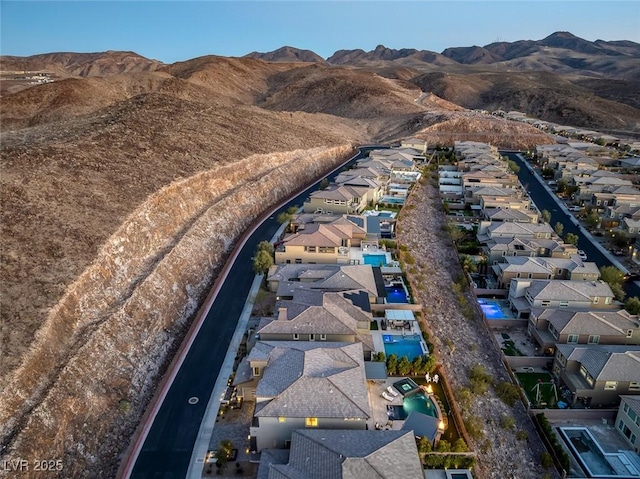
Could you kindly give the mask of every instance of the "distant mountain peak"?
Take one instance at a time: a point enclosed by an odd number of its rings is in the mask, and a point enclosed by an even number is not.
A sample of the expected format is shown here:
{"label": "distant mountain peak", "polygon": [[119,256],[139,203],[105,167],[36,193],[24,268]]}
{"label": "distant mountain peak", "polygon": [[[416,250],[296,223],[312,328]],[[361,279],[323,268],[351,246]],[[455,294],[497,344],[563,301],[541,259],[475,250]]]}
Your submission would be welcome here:
{"label": "distant mountain peak", "polygon": [[273,51],[264,53],[258,52],[252,52],[244,56],[246,57],[273,62],[302,62],[325,63],[325,60],[314,52],[310,50],[299,49],[291,46],[284,46]]}

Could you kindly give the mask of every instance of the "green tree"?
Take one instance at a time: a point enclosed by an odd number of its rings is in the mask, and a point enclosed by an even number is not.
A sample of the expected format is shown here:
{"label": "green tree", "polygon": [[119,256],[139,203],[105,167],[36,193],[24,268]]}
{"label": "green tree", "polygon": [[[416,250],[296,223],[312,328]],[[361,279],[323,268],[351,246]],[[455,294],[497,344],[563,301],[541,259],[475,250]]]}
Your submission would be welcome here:
{"label": "green tree", "polygon": [[423,371],[423,364],[424,366],[423,356],[416,356],[411,363],[411,371],[414,375],[418,376],[416,375],[425,374],[421,371]]}
{"label": "green tree", "polygon": [[565,179],[561,179],[559,180],[558,180],[556,188],[557,193],[561,193],[559,194],[565,193],[567,192],[568,184],[568,183]]}
{"label": "green tree", "polygon": [[448,440],[441,439],[436,445],[436,452],[451,452],[451,445]]}
{"label": "green tree", "polygon": [[320,182],[318,188],[320,189],[318,190],[323,190],[327,188],[329,186],[329,182],[328,178],[323,178]]}
{"label": "green tree", "polygon": [[548,178],[553,178],[555,175],[555,169],[546,167],[548,168],[543,168],[541,173],[543,178],[547,179]]}
{"label": "green tree", "polygon": [[255,255],[253,259],[253,269],[256,274],[265,274],[274,263],[273,256],[264,250],[259,250]]}
{"label": "green tree", "polygon": [[541,218],[544,223],[549,223],[551,219],[551,214],[548,210],[544,209],[546,210],[542,210],[541,214]]}
{"label": "green tree", "polygon": [[520,166],[514,161],[512,160],[508,160],[508,166],[509,170],[515,174],[518,174],[520,170]]}
{"label": "green tree", "polygon": [[503,381],[498,383],[496,387],[496,392],[499,398],[506,404],[513,407],[520,398],[519,386],[507,381]]}
{"label": "green tree", "polygon": [[409,375],[411,371],[411,364],[407,356],[404,356],[399,360],[397,369],[398,373],[398,375],[403,376]]}
{"label": "green tree", "polygon": [[595,210],[592,210],[586,215],[585,220],[586,224],[591,228],[596,228],[600,222],[600,218]]}
{"label": "green tree", "polygon": [[579,236],[575,234],[568,232],[565,238],[565,242],[572,245],[577,246],[579,238]]}
{"label": "green tree", "polygon": [[561,222],[557,222],[554,227],[554,230],[558,236],[562,236],[564,230],[564,226]]}
{"label": "green tree", "polygon": [[551,455],[546,451],[543,451],[541,457],[541,463],[543,467],[548,468],[553,466],[553,459]]}
{"label": "green tree", "polygon": [[448,231],[454,244],[456,244],[466,236],[466,232],[464,231],[456,225],[450,223],[447,227],[447,231]]}
{"label": "green tree", "polygon": [[432,451],[432,444],[430,440],[426,437],[422,436],[417,440],[417,447],[420,454],[424,454],[428,453]]}
{"label": "green tree", "polygon": [[627,299],[625,303],[625,308],[628,313],[635,315],[639,315],[640,313],[640,298],[639,298],[635,296]]}
{"label": "green tree", "polygon": [[274,247],[272,243],[268,241],[265,240],[260,242],[257,247],[257,251],[265,251],[270,254],[274,254]]}
{"label": "green tree", "polygon": [[430,354],[424,357],[425,358],[423,364],[423,371],[419,374],[424,374],[428,372],[432,372],[435,368],[437,360],[436,356],[434,354]]}
{"label": "green tree", "polygon": [[620,270],[613,266],[605,266],[600,268],[601,279],[609,285],[615,296],[620,301],[624,299],[625,294],[622,288],[622,284],[624,280],[624,275]]}
{"label": "green tree", "polygon": [[466,443],[463,438],[458,438],[453,444],[451,448],[451,452],[456,452],[458,453],[463,452],[467,452],[470,450],[469,449]]}
{"label": "green tree", "polygon": [[395,375],[397,372],[398,362],[398,358],[396,354],[392,354],[387,357],[386,363],[387,371],[389,375]]}
{"label": "green tree", "polygon": [[215,456],[217,463],[223,467],[228,461],[231,454],[233,450],[233,443],[229,440],[223,440],[219,443],[219,447],[217,451]]}
{"label": "green tree", "polygon": [[471,273],[473,273],[477,271],[477,264],[471,256],[467,255],[461,255],[460,259],[461,261],[461,265],[464,271]]}

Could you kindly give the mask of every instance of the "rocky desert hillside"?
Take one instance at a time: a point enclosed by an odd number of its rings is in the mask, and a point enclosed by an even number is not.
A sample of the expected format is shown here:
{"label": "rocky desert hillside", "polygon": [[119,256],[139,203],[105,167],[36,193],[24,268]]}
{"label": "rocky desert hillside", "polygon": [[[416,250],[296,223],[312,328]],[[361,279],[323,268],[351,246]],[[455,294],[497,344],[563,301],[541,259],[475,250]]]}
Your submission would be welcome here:
{"label": "rocky desert hillside", "polygon": [[[2,98],[0,162],[1,233],[0,238],[0,324],[2,387],[0,442],[3,456],[62,457],[68,466],[60,477],[110,477],[158,380],[236,237],[268,206],[343,161],[355,144],[395,139],[414,134],[443,143],[455,133],[506,142],[507,146],[526,146],[550,140],[536,129],[498,119],[488,128],[479,115],[432,95],[423,95],[416,84],[368,72],[321,64],[266,62],[250,58],[235,59],[209,56],[188,61],[127,72],[102,63],[102,76],[73,77],[26,89]],[[70,66],[65,57],[55,67],[61,71]],[[81,72],[94,71],[89,64]]]}

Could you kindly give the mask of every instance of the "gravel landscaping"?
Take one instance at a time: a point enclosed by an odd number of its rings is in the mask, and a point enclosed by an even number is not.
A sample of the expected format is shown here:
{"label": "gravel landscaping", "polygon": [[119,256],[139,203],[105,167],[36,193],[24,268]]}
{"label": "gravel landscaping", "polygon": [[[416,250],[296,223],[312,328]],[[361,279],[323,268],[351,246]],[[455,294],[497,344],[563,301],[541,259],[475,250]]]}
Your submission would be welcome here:
{"label": "gravel landscaping", "polygon": [[[416,301],[424,305],[424,317],[434,337],[430,338],[434,345],[447,378],[455,391],[469,387],[468,369],[481,363],[493,378],[494,383],[510,380],[490,333],[474,308],[475,317],[468,319],[463,314],[453,289],[455,280],[462,272],[451,240],[444,228],[446,222],[436,188],[429,179],[422,185],[417,185],[410,195],[400,216],[397,237],[399,245],[405,245],[410,253],[410,260],[404,260],[408,278],[413,285]],[[554,469],[545,469],[541,466],[540,461],[544,447],[523,405],[519,401],[512,408],[499,399],[494,388],[490,387],[485,394],[473,394],[470,401],[464,402],[460,405],[464,418],[475,417],[484,434],[480,438],[478,433],[470,446],[479,454],[475,472],[477,478],[516,479],[550,477],[559,477]],[[515,428],[506,429],[501,427],[501,421],[506,415],[515,418]],[[464,293],[471,305],[474,300],[469,293]],[[525,432],[528,438],[522,439]],[[519,432],[520,440],[515,436]]]}

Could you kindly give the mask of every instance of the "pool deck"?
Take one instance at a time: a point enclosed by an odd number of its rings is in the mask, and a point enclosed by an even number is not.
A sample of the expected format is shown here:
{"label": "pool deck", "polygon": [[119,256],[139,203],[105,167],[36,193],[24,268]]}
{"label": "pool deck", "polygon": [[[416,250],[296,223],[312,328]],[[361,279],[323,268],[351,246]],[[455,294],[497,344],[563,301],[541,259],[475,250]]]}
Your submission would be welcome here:
{"label": "pool deck", "polygon": [[379,329],[370,331],[375,349],[375,351],[380,352],[385,352],[383,336],[388,335],[409,336],[418,335],[422,338],[420,329],[416,321],[410,321],[411,329],[402,329],[404,330],[390,328],[386,330],[382,330],[380,326],[380,318],[373,318],[377,320]]}

